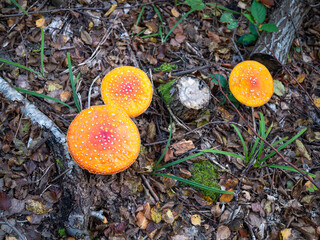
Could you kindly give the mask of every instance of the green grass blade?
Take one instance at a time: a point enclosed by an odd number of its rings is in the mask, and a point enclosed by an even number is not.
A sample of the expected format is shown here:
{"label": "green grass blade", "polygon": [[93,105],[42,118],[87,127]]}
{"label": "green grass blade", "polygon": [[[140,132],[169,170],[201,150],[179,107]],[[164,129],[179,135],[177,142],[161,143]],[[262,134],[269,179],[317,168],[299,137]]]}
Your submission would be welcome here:
{"label": "green grass blade", "polygon": [[0,62],[2,62],[18,67],[26,70],[36,74],[41,77],[42,77],[42,74],[32,69],[17,63],[4,59],[0,58]]}
{"label": "green grass blade", "polygon": [[211,3],[207,3],[205,4],[216,8],[218,8],[228,12],[240,15],[241,13],[224,7],[223,6]]}
{"label": "green grass blade", "polygon": [[153,34],[145,35],[140,38],[142,39],[150,37],[155,37],[161,35],[159,33],[155,33]]}
{"label": "green grass blade", "polygon": [[75,110],[74,108],[67,104],[55,98],[42,94],[32,91],[16,87],[14,87],[17,91],[31,95],[38,97],[39,97],[51,100],[59,103],[70,108],[70,109]]}
{"label": "green grass blade", "polygon": [[28,14],[26,10],[22,8],[23,7],[14,0],[10,0],[13,4],[17,6],[24,14],[28,16]]}
{"label": "green grass blade", "polygon": [[[268,167],[275,168],[279,169],[286,170],[294,172],[299,173],[297,170],[292,167],[288,166],[278,165],[274,164],[272,165],[264,165],[261,167]],[[302,170],[301,171],[311,177],[315,178],[316,176],[317,175],[310,173],[305,172],[307,171]]]}
{"label": "green grass blade", "polygon": [[154,5],[153,7],[155,12],[156,12],[157,15],[161,23],[161,25],[165,24],[163,22],[163,20],[159,11],[157,7]]}
{"label": "green grass blade", "polygon": [[170,128],[169,137],[165,148],[162,154],[156,163],[153,168],[153,171],[159,170],[157,169],[156,168],[162,160],[163,159],[168,148],[169,147],[172,135],[172,131],[173,127],[172,118],[170,114]]}
{"label": "green grass blade", "polygon": [[182,178],[172,175],[157,173],[152,173],[152,174],[161,176],[177,180],[189,185],[202,189],[218,193],[223,194],[234,194],[234,192],[230,191],[225,191],[220,189],[207,186],[197,183],[193,181],[192,181]]}
{"label": "green grass blade", "polygon": [[242,156],[232,153],[224,151],[212,149],[205,149],[200,152],[183,158],[164,165],[154,170],[154,171],[158,171],[162,169],[167,168],[180,163],[184,162],[188,160],[202,155],[206,153],[213,153],[227,155],[239,158],[244,159]]}
{"label": "green grass blade", "polygon": [[[302,130],[298,133],[292,138],[278,148],[276,149],[279,151],[280,151],[290,144],[303,134],[307,129],[308,128],[306,128]],[[272,152],[259,161],[259,163],[261,163],[265,161],[276,154],[275,150],[274,152],[273,150]]]}
{"label": "green grass blade", "polygon": [[191,10],[189,11],[180,18],[174,26],[170,29],[168,33],[164,39],[164,41],[165,43],[167,39],[172,32],[185,18],[190,14],[196,10]]}
{"label": "green grass blade", "polygon": [[[258,145],[261,140],[260,138],[256,137],[254,144],[248,158],[248,163],[250,161],[255,152]],[[259,132],[260,134],[260,129]]]}
{"label": "green grass blade", "polygon": [[233,124],[231,124],[235,130],[238,135],[243,146],[245,157],[246,160],[248,160],[248,151],[246,145],[242,136],[238,128]]}
{"label": "green grass blade", "polygon": [[78,75],[77,75],[75,80],[74,82],[75,86],[78,81],[81,75],[81,72],[79,72]]}
{"label": "green grass blade", "polygon": [[44,30],[45,29],[41,28],[41,55],[40,53],[41,61],[41,70],[43,77],[46,72],[44,66]]}
{"label": "green grass blade", "polygon": [[[260,134],[261,137],[266,140],[265,124],[265,120],[263,114],[260,112],[259,111],[260,116],[259,127],[261,129]],[[260,159],[260,157],[263,151],[264,145],[264,143],[261,139],[261,141],[258,152],[257,159]]]}
{"label": "green grass blade", "polygon": [[71,54],[67,53],[67,57],[68,63],[69,73],[71,84],[71,86],[72,88],[74,101],[78,111],[79,113],[81,110],[81,109],[77,95],[75,87],[75,83],[73,77],[71,61],[70,55]]}
{"label": "green grass blade", "polygon": [[138,26],[142,17],[142,15],[146,7],[147,6],[144,6],[142,7],[137,20],[136,23],[137,27]]}

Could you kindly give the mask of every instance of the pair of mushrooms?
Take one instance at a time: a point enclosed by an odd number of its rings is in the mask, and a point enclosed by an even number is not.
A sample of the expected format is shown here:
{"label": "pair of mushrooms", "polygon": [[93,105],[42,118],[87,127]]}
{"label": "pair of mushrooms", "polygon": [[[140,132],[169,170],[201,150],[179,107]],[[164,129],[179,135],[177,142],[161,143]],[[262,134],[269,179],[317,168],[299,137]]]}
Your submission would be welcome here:
{"label": "pair of mushrooms", "polygon": [[70,154],[80,167],[88,170],[89,172],[97,174],[112,174],[120,172],[126,169],[135,161],[138,156],[140,148],[140,134],[135,124],[131,119],[141,114],[147,109],[151,102],[153,92],[151,83],[147,75],[141,70],[137,68],[129,66],[124,66],[113,69],[104,78],[101,85],[101,93],[105,105],[97,106],[93,106],[81,111],[72,122],[68,130],[67,139],[67,143]]}
{"label": "pair of mushrooms", "polygon": [[[134,67],[125,66],[116,68],[107,74],[103,80],[101,86],[101,92],[103,100],[106,105],[100,106],[93,106],[80,112],[70,125],[67,136],[67,141],[69,152],[78,165],[92,173],[101,174],[112,174],[120,172],[126,169],[135,161],[138,156],[140,148],[140,136],[137,127],[130,118],[136,117],[142,113],[147,109],[151,102],[153,92],[151,83],[147,75],[142,71]],[[229,83],[230,90],[238,101],[248,106],[255,107],[260,106],[269,101],[273,93],[273,81],[271,75],[265,66],[255,61],[244,61],[236,66],[230,74]]]}

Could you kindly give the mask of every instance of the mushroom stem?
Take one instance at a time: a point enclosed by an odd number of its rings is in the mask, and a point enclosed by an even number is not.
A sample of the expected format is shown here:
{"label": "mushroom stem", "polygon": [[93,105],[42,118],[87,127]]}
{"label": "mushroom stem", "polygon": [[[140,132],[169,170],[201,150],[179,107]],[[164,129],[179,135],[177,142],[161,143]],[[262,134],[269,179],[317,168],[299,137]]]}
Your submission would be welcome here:
{"label": "mushroom stem", "polygon": [[251,107],[252,113],[252,118],[254,131],[256,132],[256,125],[254,113],[254,107]]}

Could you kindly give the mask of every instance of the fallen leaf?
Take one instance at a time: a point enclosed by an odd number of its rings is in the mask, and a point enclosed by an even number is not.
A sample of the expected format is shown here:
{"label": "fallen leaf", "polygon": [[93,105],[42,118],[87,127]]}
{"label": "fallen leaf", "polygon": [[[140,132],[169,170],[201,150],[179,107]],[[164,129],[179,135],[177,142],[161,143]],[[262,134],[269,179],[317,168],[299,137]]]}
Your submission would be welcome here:
{"label": "fallen leaf", "polygon": [[169,209],[164,209],[162,213],[162,219],[167,223],[172,224],[174,221],[174,217],[171,210]]}
{"label": "fallen leaf", "polygon": [[285,240],[292,240],[292,230],[291,228],[287,228],[280,231],[280,239]]}
{"label": "fallen leaf", "polygon": [[311,164],[312,162],[312,160],[307,150],[301,141],[297,139],[295,142],[296,142],[297,148],[297,154],[298,156],[302,156],[307,159]]}
{"label": "fallen leaf", "polygon": [[184,41],[186,38],[186,36],[182,33],[177,33],[175,37],[175,39],[179,44],[184,42]]}
{"label": "fallen leaf", "polygon": [[217,230],[216,237],[217,240],[221,240],[228,239],[230,237],[231,233],[230,229],[226,226],[224,225],[220,225],[222,226],[219,226]]}
{"label": "fallen leaf", "polygon": [[315,104],[319,109],[320,107],[320,98],[315,96],[312,97]]}
{"label": "fallen leaf", "polygon": [[64,91],[60,93],[60,100],[63,102],[67,102],[71,99],[72,95],[73,94],[69,91]]}
{"label": "fallen leaf", "polygon": [[137,226],[141,229],[146,229],[147,225],[148,225],[149,221],[145,216],[143,213],[143,212],[140,211],[136,216],[136,222]]}
{"label": "fallen leaf", "polygon": [[191,223],[195,226],[200,226],[201,224],[201,216],[197,214],[195,214],[191,216]]}
{"label": "fallen leaf", "polygon": [[175,155],[178,156],[183,154],[184,153],[188,152],[190,150],[195,148],[195,147],[192,141],[190,140],[188,140],[188,141],[184,139],[177,143],[173,144],[172,143],[172,147],[175,151]]}
{"label": "fallen leaf", "polygon": [[59,84],[51,81],[46,84],[47,90],[49,92],[56,91],[54,90],[62,89],[62,85]]}
{"label": "fallen leaf", "polygon": [[176,8],[172,8],[171,11],[171,12],[174,17],[178,18],[180,14],[177,10]]}
{"label": "fallen leaf", "polygon": [[[233,198],[234,195],[232,194],[222,194],[220,197],[220,202],[226,202],[224,203],[230,202]],[[233,191],[232,187],[231,189],[228,189],[228,191]]]}
{"label": "fallen leaf", "polygon": [[261,4],[262,3],[267,6],[269,7],[274,6],[274,0],[261,0]]}
{"label": "fallen leaf", "polygon": [[36,214],[44,214],[49,212],[53,209],[48,206],[47,206],[40,202],[35,200],[28,200],[25,205],[26,210],[30,211]]}
{"label": "fallen leaf", "polygon": [[41,19],[36,20],[36,26],[41,28],[45,28],[45,18],[43,17],[39,18]]}
{"label": "fallen leaf", "polygon": [[83,41],[84,42],[88,45],[92,45],[92,39],[88,32],[87,32],[83,30],[82,32],[81,30],[81,38]]}
{"label": "fallen leaf", "polygon": [[11,206],[11,198],[6,194],[2,192],[0,192],[0,210],[2,210],[7,211]]}
{"label": "fallen leaf", "polygon": [[278,80],[274,80],[274,93],[279,96],[281,97],[282,96],[285,94],[285,90],[284,86],[282,82]]}
{"label": "fallen leaf", "polygon": [[116,8],[117,6],[117,4],[112,4],[111,8],[104,14],[104,17],[106,17],[110,15]]}
{"label": "fallen leaf", "polygon": [[151,210],[151,216],[152,220],[156,223],[160,223],[161,222],[161,218],[162,218],[161,214],[156,207],[153,207]]}
{"label": "fallen leaf", "polygon": [[306,74],[304,73],[300,74],[299,74],[297,78],[296,78],[299,83],[302,83],[304,80],[306,76]]}
{"label": "fallen leaf", "polygon": [[219,217],[221,215],[222,211],[219,204],[214,205],[211,209],[211,212],[214,217]]}

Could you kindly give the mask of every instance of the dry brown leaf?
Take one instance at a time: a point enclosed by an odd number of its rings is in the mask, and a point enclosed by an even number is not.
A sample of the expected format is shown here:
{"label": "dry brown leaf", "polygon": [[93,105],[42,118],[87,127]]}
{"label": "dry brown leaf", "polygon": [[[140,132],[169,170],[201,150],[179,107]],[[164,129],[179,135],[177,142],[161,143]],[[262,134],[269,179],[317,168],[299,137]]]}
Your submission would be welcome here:
{"label": "dry brown leaf", "polygon": [[195,214],[191,216],[191,223],[195,226],[200,226],[201,224],[201,216],[197,214]]}
{"label": "dry brown leaf", "polygon": [[172,211],[169,209],[164,209],[162,213],[162,219],[167,223],[172,224],[174,221],[174,217]]}
{"label": "dry brown leaf", "polygon": [[195,148],[195,147],[192,141],[190,140],[188,140],[188,141],[184,139],[179,142],[174,144],[172,144],[172,147],[175,151],[175,155],[178,156],[189,151],[190,150]]}
{"label": "dry brown leaf", "polygon": [[[233,198],[234,194],[222,194],[220,197],[220,202],[226,202],[224,203],[230,202]],[[233,191],[232,187],[231,189],[228,189],[228,191]]]}
{"label": "dry brown leaf", "polygon": [[149,221],[144,215],[143,212],[140,211],[136,216],[136,222],[137,226],[141,229],[146,229],[147,225],[148,225]]}
{"label": "dry brown leaf", "polygon": [[214,42],[219,43],[221,42],[220,37],[215,33],[211,31],[207,31],[207,34],[210,40]]}
{"label": "dry brown leaf", "polygon": [[222,226],[219,226],[217,230],[216,237],[217,240],[221,240],[228,239],[230,237],[231,233],[230,229],[226,226],[224,225],[220,225]]}
{"label": "dry brown leaf", "polygon": [[69,91],[64,91],[60,93],[60,100],[63,102],[67,102],[71,99],[72,93]]}
{"label": "dry brown leaf", "polygon": [[183,178],[188,178],[192,176],[191,172],[183,168],[179,168],[179,175]]}
{"label": "dry brown leaf", "polygon": [[268,7],[274,6],[274,0],[261,0],[261,4],[262,3]]}
{"label": "dry brown leaf", "polygon": [[11,198],[6,194],[2,192],[0,192],[0,210],[2,210],[7,211],[11,206]]}
{"label": "dry brown leaf", "polygon": [[81,38],[84,43],[88,45],[92,45],[92,39],[88,32],[83,30],[82,32],[81,30]]}
{"label": "dry brown leaf", "polygon": [[214,205],[211,209],[211,212],[214,217],[219,217],[221,215],[222,211],[219,204]]}
{"label": "dry brown leaf", "polygon": [[300,74],[299,74],[297,78],[296,78],[299,83],[302,83],[304,80],[306,76],[306,74],[304,73]]}
{"label": "dry brown leaf", "polygon": [[186,36],[182,33],[177,33],[175,37],[175,40],[180,44],[184,42],[186,38]]}
{"label": "dry brown leaf", "polygon": [[173,152],[171,148],[169,147],[166,152],[164,156],[164,162],[166,162],[170,161],[173,157]]}

